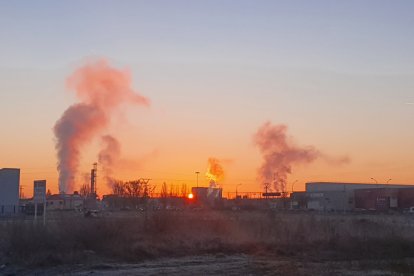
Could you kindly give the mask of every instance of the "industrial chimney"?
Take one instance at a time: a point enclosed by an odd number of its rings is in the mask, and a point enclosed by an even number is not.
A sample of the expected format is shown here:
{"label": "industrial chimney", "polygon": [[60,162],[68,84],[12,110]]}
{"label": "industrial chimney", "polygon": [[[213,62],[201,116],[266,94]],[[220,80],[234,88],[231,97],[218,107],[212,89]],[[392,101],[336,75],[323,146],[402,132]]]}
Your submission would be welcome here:
{"label": "industrial chimney", "polygon": [[96,161],[93,165],[93,169],[91,169],[91,171],[90,194],[92,197],[96,197],[96,193],[97,175],[97,164]]}

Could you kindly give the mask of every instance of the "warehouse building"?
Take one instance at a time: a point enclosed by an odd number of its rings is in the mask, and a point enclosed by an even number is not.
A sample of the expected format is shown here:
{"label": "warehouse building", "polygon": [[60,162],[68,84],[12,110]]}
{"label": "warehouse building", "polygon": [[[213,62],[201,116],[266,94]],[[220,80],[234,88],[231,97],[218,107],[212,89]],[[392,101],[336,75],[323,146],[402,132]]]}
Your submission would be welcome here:
{"label": "warehouse building", "polygon": [[[400,209],[402,208],[399,203],[399,197],[404,197],[402,191],[410,188],[414,190],[414,185],[382,184],[352,183],[324,182],[311,182],[306,184],[307,208],[312,210],[327,211],[348,211],[360,209],[365,210],[377,210]],[[406,197],[400,200],[406,204],[410,204],[410,198]]]}
{"label": "warehouse building", "polygon": [[4,168],[0,170],[0,216],[8,216],[17,215],[19,208],[19,196],[20,174],[20,169],[14,168]]}

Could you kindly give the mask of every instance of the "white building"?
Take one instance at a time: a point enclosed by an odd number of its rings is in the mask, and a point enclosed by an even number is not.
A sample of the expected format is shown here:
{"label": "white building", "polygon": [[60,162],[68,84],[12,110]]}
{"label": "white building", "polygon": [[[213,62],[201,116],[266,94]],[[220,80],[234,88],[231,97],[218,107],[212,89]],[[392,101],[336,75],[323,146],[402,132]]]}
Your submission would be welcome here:
{"label": "white building", "polygon": [[46,197],[46,205],[48,210],[72,210],[74,209],[79,210],[83,208],[84,200],[79,194],[75,193],[73,194],[57,194],[51,195]]}
{"label": "white building", "polygon": [[19,196],[20,174],[20,169],[10,168],[4,168],[0,170],[0,216],[8,216],[17,214],[19,209]]}

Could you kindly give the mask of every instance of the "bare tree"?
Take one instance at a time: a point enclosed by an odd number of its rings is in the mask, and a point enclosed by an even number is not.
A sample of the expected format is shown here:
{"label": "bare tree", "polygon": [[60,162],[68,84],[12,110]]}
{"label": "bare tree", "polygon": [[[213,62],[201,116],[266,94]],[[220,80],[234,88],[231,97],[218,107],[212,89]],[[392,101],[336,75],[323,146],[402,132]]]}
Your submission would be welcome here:
{"label": "bare tree", "polygon": [[156,186],[150,185],[148,184],[149,180],[150,179],[139,179],[137,180],[133,180],[125,182],[113,180],[112,183],[112,190],[114,195],[118,195],[118,196],[135,198],[146,197],[150,196],[154,191],[155,187]]}
{"label": "bare tree", "polygon": [[172,184],[170,184],[170,187],[169,196],[172,197],[174,192],[174,185]]}
{"label": "bare tree", "polygon": [[140,180],[135,180],[131,181],[128,181],[126,184],[127,189],[129,193],[130,197],[136,198],[140,197],[141,193],[143,190],[143,186]]}
{"label": "bare tree", "polygon": [[186,197],[187,195],[187,185],[186,184],[182,184],[181,189],[181,195],[182,197]]}
{"label": "bare tree", "polygon": [[161,189],[161,194],[159,195],[163,198],[166,198],[168,195],[168,187],[166,182],[163,182]]}
{"label": "bare tree", "polygon": [[79,193],[81,195],[79,196],[86,197],[90,194],[90,187],[87,183],[83,183],[85,184],[81,185]]}
{"label": "bare tree", "polygon": [[121,196],[125,196],[126,192],[126,190],[125,183],[122,181],[114,180],[112,183],[112,191],[114,195]]}

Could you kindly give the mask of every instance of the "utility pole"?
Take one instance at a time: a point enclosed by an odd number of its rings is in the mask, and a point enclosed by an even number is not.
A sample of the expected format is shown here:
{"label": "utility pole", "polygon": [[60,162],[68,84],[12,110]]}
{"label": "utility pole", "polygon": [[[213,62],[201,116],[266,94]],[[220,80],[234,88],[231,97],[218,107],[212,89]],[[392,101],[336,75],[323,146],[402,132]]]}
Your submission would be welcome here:
{"label": "utility pole", "polygon": [[270,185],[270,183],[264,183],[265,193],[265,197],[267,200],[268,196],[268,194],[267,196],[268,193],[268,189]]}
{"label": "utility pole", "polygon": [[20,193],[19,198],[22,199],[24,198],[24,194],[23,191],[24,187],[21,185],[20,184],[19,191]]}
{"label": "utility pole", "polygon": [[197,188],[199,186],[198,177],[200,172],[198,171],[194,172],[196,173],[197,183]]}

